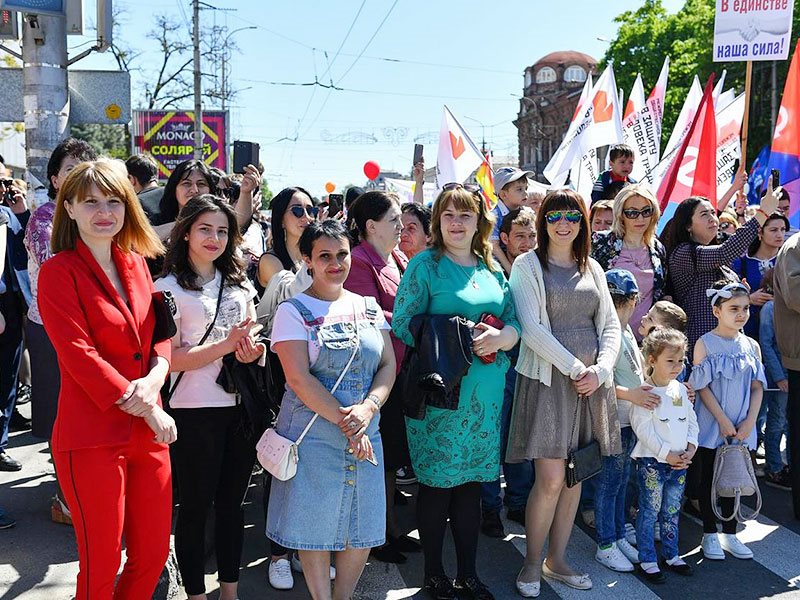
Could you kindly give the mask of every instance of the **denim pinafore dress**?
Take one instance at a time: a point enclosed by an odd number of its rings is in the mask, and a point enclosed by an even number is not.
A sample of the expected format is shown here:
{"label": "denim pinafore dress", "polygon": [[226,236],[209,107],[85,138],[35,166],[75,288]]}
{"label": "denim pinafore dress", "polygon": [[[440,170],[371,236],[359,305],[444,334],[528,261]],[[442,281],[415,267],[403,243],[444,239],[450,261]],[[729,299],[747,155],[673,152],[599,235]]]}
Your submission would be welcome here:
{"label": "denim pinafore dress", "polygon": [[[266,533],[270,539],[290,549],[339,551],[348,548],[372,548],[385,543],[385,495],[382,446],[379,431],[379,414],[375,414],[367,430],[378,466],[356,459],[346,437],[337,426],[321,417],[312,425],[299,447],[299,459],[296,476],[286,482],[273,479],[268,509]],[[364,298],[350,294],[356,309],[365,303],[364,317],[359,314],[357,322],[326,322],[324,316],[317,318],[295,297],[287,300],[299,311],[309,330],[309,339],[315,341],[320,349],[318,357],[310,367],[310,372],[330,391],[347,364],[356,345],[356,355],[333,396],[345,407],[360,403],[367,394],[379,365],[384,345],[382,334],[377,325],[380,308],[372,297]],[[277,433],[291,440],[297,439],[314,414],[287,385],[275,427]]]}

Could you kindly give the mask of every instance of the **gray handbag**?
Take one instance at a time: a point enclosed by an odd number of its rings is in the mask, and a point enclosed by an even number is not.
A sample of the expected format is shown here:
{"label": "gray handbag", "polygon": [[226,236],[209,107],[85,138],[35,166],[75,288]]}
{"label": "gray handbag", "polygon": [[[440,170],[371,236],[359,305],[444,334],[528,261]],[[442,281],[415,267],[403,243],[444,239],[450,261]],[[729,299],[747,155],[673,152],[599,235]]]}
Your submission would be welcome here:
{"label": "gray handbag", "polygon": [[[740,523],[757,517],[761,510],[762,500],[751,457],[748,448],[741,443],[730,438],[726,438],[724,444],[716,450],[713,477],[711,489],[711,503],[715,516],[722,521],[729,521],[735,518]],[[722,516],[717,504],[718,498],[734,498],[734,507],[733,514],[726,518]],[[747,516],[743,514],[741,498],[756,495],[756,507],[753,513]]]}

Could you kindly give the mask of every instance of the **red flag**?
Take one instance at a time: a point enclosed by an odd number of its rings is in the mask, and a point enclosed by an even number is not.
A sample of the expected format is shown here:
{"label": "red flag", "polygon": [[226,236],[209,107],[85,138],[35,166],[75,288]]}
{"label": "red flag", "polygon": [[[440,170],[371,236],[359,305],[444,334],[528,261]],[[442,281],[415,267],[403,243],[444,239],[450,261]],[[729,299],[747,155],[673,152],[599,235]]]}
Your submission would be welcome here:
{"label": "red flag", "polygon": [[708,81],[699,107],[692,122],[690,129],[659,187],[658,194],[661,209],[666,221],[674,210],[675,206],[689,196],[698,195],[707,197],[715,208],[717,198],[716,189],[716,163],[717,133],[713,97],[713,73]]}

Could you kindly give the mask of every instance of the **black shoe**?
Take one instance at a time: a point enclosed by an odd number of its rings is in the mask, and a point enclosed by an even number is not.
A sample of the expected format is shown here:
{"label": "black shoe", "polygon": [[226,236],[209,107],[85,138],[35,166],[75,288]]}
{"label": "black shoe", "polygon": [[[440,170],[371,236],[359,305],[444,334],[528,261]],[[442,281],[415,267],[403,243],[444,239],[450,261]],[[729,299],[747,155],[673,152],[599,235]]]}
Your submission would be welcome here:
{"label": "black shoe", "polygon": [[663,570],[668,570],[682,576],[689,576],[693,575],[693,569],[690,565],[686,563],[671,565],[665,561],[661,561],[660,566]]}
{"label": "black shoe", "polygon": [[17,389],[16,404],[17,406],[26,404],[30,402],[31,398],[31,386],[26,384],[19,384]]}
{"label": "black shoe", "polygon": [[385,544],[382,546],[370,549],[370,556],[381,562],[396,564],[403,564],[407,562],[407,557],[391,544]]}
{"label": "black shoe", "polygon": [[765,484],[776,488],[791,491],[792,488],[791,483],[789,467],[784,467],[782,470],[776,473],[769,472],[765,472],[764,481]]}
{"label": "black shoe", "polygon": [[455,589],[459,592],[459,596],[463,595],[474,600],[495,600],[494,596],[484,584],[475,576],[471,576],[455,581]]}
{"label": "black shoe", "polygon": [[516,522],[525,527],[525,515],[526,511],[524,507],[521,509],[509,509],[507,512],[507,518],[512,521]]}
{"label": "black shoe", "polygon": [[643,569],[640,565],[637,565],[639,571],[642,576],[650,583],[660,584],[666,582],[666,577],[663,571],[660,570],[653,573],[649,573]]}
{"label": "black shoe", "polygon": [[421,552],[422,548],[421,544],[416,540],[407,535],[403,535],[399,537],[388,536],[388,545],[400,552],[409,553]]}
{"label": "black shoe", "polygon": [[498,512],[487,512],[482,514],[481,531],[489,537],[498,538],[505,538],[505,531]]}
{"label": "black shoe", "polygon": [[4,451],[0,451],[0,471],[9,471],[7,472],[20,471],[22,468],[22,464],[18,461],[14,459],[10,456]]}
{"label": "black shoe", "polygon": [[425,579],[424,588],[430,596],[436,600],[456,600],[456,592],[452,582],[449,578],[444,575],[434,575]]}
{"label": "black shoe", "polygon": [[31,420],[25,417],[15,409],[12,414],[9,420],[9,431],[26,431],[31,429]]}

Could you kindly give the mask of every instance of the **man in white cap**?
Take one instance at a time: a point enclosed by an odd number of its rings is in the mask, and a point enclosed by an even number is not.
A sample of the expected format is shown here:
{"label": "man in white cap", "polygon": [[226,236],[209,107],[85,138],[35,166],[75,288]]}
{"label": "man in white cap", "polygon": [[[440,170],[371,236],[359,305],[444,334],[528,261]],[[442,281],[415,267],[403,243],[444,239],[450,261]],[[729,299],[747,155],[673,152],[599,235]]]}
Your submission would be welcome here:
{"label": "man in white cap", "polygon": [[494,174],[494,180],[495,190],[499,200],[497,204],[492,211],[495,217],[494,229],[490,238],[493,248],[493,254],[506,272],[510,272],[511,266],[501,245],[500,238],[500,227],[505,215],[523,205],[527,198],[527,191],[529,179],[534,177],[534,172],[526,171],[512,167],[504,167],[497,170]]}

